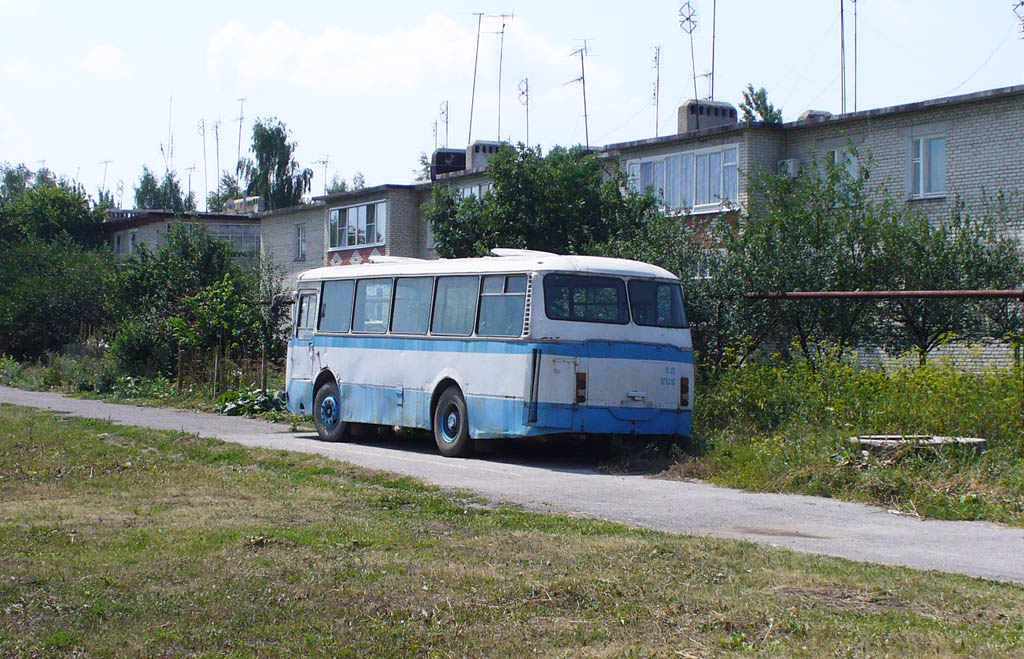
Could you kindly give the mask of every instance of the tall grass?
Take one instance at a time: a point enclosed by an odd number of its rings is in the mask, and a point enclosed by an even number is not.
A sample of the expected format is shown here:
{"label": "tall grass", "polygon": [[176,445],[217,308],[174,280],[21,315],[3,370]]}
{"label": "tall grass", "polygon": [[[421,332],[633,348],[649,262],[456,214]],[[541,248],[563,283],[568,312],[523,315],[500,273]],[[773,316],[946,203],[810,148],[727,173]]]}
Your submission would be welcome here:
{"label": "tall grass", "polygon": [[[795,491],[867,501],[928,517],[978,519],[1024,524],[1024,441],[1020,411],[1021,385],[1019,373],[1012,369],[967,373],[942,364],[890,372],[863,369],[841,358],[825,361],[813,368],[807,362],[772,359],[724,372],[698,392],[695,426],[696,438],[706,454],[688,469],[718,482],[758,490]],[[906,449],[895,453],[875,455],[862,452],[849,437],[864,434],[980,436],[988,441],[988,450],[979,456],[956,446],[935,450]]]}

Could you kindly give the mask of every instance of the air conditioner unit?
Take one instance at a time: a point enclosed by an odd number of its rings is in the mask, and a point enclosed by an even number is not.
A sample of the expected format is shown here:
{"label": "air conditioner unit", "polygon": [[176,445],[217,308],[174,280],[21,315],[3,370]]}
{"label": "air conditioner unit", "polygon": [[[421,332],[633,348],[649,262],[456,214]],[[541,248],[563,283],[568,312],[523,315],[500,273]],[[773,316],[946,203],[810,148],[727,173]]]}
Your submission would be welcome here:
{"label": "air conditioner unit", "polygon": [[778,173],[794,178],[798,177],[800,166],[798,159],[786,159],[778,161]]}

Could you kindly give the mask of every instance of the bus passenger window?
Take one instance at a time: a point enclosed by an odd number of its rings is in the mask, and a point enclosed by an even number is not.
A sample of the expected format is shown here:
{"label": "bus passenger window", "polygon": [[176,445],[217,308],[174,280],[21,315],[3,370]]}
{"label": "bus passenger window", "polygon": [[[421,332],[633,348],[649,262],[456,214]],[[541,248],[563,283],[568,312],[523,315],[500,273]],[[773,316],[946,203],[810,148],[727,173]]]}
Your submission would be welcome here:
{"label": "bus passenger window", "polygon": [[350,280],[324,282],[319,322],[320,331],[337,332],[348,332],[350,328],[353,302],[354,281]]}
{"label": "bus passenger window", "polygon": [[522,333],[525,304],[526,277],[521,275],[510,276],[502,275],[484,276],[481,295],[479,320],[477,334],[485,336],[517,336]]}
{"label": "bus passenger window", "polygon": [[464,336],[472,333],[475,315],[479,278],[475,276],[438,276],[434,305],[434,315],[431,329],[432,333]]}
{"label": "bus passenger window", "polygon": [[301,294],[296,310],[296,326],[295,335],[299,338],[309,338],[312,334],[316,309],[316,294]]}
{"label": "bus passenger window", "polygon": [[392,278],[382,278],[380,279],[368,279],[358,281],[356,286],[355,307],[353,321],[353,331],[372,333],[386,333],[390,313],[392,288]]}
{"label": "bus passenger window", "polygon": [[398,278],[395,289],[394,314],[392,321],[392,332],[407,334],[426,334],[429,320],[431,293],[434,279],[430,277],[419,277],[417,278]]}

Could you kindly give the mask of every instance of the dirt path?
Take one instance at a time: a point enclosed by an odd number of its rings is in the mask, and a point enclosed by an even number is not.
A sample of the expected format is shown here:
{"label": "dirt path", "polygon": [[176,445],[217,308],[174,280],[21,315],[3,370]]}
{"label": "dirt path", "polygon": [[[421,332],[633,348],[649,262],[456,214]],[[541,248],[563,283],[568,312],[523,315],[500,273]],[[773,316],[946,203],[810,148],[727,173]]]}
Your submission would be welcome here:
{"label": "dirt path", "polygon": [[282,426],[261,421],[169,409],[136,407],[0,387],[0,402],[68,412],[76,416],[105,419],[122,424],[183,431],[247,445],[316,453],[363,466],[408,475],[442,486],[471,490],[497,501],[521,504],[533,509],[596,517],[669,532],[741,539],[808,552],[1024,583],[1024,530],[984,522],[922,521],[874,507],[809,496],[750,493],[707,484],[599,474],[577,461],[531,457],[504,448],[474,460],[443,459],[423,443],[389,442],[326,444],[307,433],[290,433]]}

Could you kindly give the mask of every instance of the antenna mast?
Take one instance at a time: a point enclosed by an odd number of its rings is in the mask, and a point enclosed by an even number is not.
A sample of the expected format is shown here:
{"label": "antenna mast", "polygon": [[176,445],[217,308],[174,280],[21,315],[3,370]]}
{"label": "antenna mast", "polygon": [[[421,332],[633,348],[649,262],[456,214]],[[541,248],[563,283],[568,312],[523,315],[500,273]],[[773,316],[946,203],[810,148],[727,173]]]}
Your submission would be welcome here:
{"label": "antenna mast", "polygon": [[1021,24],[1022,32],[1022,38],[1024,38],[1024,0],[1019,0],[1015,4],[1013,9],[1015,14],[1019,20]]}
{"label": "antenna mast", "polygon": [[185,170],[188,172],[188,192],[186,198],[186,202],[190,196],[191,197],[192,193],[191,188],[191,178],[193,173],[196,169],[194,164],[189,167]]}
{"label": "antenna mast", "polygon": [[503,47],[506,24],[506,20],[510,20],[514,18],[514,12],[510,14],[501,14],[493,17],[500,18],[502,22],[500,31],[498,33],[500,36],[499,59],[498,82],[498,96],[497,119],[497,141],[501,142],[501,132],[500,128],[501,118],[501,90],[502,76],[503,54]]}
{"label": "antenna mast", "polygon": [[845,0],[840,0],[840,34],[841,68],[841,113],[846,114],[846,72],[845,49],[845,29],[844,14]]}
{"label": "antenna mast", "polygon": [[659,113],[660,90],[660,46],[655,46],[654,50],[653,67],[656,72],[656,78],[653,90],[653,97],[655,108],[655,137],[658,137],[660,111]]}
{"label": "antenna mast", "polygon": [[101,192],[106,190],[105,182],[106,180],[108,165],[113,161],[109,160],[104,160],[99,163],[104,165],[104,169],[101,187]]}
{"label": "antenna mast", "polygon": [[221,191],[221,184],[222,174],[220,164],[219,141],[219,128],[222,122],[218,119],[213,125],[215,136],[216,163],[217,169],[217,174],[216,178],[217,184],[217,193],[219,198]]}
{"label": "antenna mast", "polygon": [[529,147],[529,87],[528,78],[524,78],[518,85],[520,102],[525,106],[526,114],[526,146]]}
{"label": "antenna mast", "polygon": [[571,56],[579,55],[581,67],[581,76],[565,84],[580,82],[582,85],[583,107],[584,112],[583,115],[585,127],[586,147],[589,151],[589,117],[587,109],[585,73],[584,56],[590,54],[587,45],[587,40],[583,39],[583,46],[572,51]]}
{"label": "antenna mast", "polygon": [[855,113],[858,110],[857,95],[858,69],[857,29],[857,0],[852,0],[854,11],[854,67],[853,90],[853,107]]}
{"label": "antenna mast", "polygon": [[475,92],[477,73],[479,50],[480,35],[483,13],[479,12],[473,14],[478,17],[478,26],[476,42],[476,46],[472,87],[471,98],[471,103],[469,119],[469,127],[467,141],[467,146],[472,143],[472,125],[475,101]]}
{"label": "antenna mast", "polygon": [[172,122],[173,97],[170,97],[169,102],[168,127],[168,143],[167,152],[165,160],[165,168],[168,173],[173,167],[173,145]]}
{"label": "antenna mast", "polygon": [[239,163],[241,162],[240,153],[240,147],[242,135],[242,130],[244,119],[244,103],[247,99],[244,97],[237,99],[240,103],[240,114],[237,120],[239,124],[239,128],[238,147],[236,161],[236,172]]}
{"label": "antenna mast", "polygon": [[209,194],[208,177],[208,164],[206,146],[206,132],[205,119],[201,118],[198,122],[197,127],[198,133],[202,136],[203,146],[204,170],[204,211],[208,211],[208,198]]}
{"label": "antenna mast", "polygon": [[441,103],[440,108],[440,120],[444,123],[445,131],[444,147],[447,148],[449,139],[449,104],[447,100]]}
{"label": "antenna mast", "polygon": [[323,165],[324,171],[323,186],[324,194],[326,197],[327,191],[327,171],[329,160],[329,155],[325,155],[321,160],[314,161],[314,164],[319,164]]}
{"label": "antenna mast", "polygon": [[690,2],[686,0],[679,10],[680,21],[679,23],[682,30],[689,35],[693,78],[694,100],[698,104],[697,111],[694,116],[696,130],[700,130],[699,119],[699,102],[697,93],[696,70],[693,42],[693,33],[697,26],[696,15],[696,11]]}
{"label": "antenna mast", "polygon": [[714,0],[712,10],[712,53],[710,79],[710,100],[714,101],[714,86],[715,64],[715,47],[716,29],[717,7],[717,0]]}

